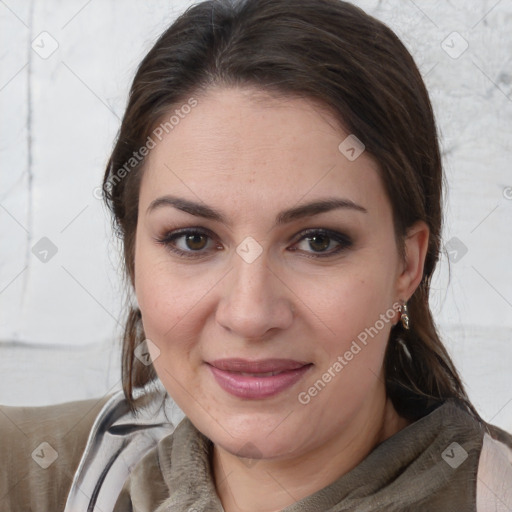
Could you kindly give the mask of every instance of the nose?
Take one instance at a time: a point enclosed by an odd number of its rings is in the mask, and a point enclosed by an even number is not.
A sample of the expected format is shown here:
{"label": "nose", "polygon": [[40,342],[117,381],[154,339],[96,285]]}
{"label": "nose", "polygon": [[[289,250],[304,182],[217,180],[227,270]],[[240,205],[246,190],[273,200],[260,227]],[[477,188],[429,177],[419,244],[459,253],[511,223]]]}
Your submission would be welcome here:
{"label": "nose", "polygon": [[232,271],[228,273],[227,278],[224,284],[223,295],[219,302],[216,312],[216,320],[223,327],[232,333],[244,339],[262,339],[271,329],[286,329],[292,324],[294,313],[293,294],[277,271],[271,269],[264,252],[254,261],[248,263],[241,258],[235,255]]}

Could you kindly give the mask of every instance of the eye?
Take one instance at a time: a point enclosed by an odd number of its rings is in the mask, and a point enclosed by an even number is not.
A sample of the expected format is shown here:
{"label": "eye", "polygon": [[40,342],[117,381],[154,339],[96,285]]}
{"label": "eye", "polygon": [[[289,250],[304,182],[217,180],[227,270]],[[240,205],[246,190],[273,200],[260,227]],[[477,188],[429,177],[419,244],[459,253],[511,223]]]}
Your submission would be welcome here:
{"label": "eye", "polygon": [[297,249],[309,253],[308,257],[328,257],[337,254],[342,251],[349,248],[352,244],[351,240],[348,236],[338,232],[324,229],[309,229],[301,233],[301,239],[289,250],[296,251]]}
{"label": "eye", "polygon": [[222,248],[219,244],[215,245],[209,233],[202,229],[192,228],[188,228],[171,232],[160,238],[156,238],[156,242],[164,246],[170,251],[185,257],[197,257],[204,256],[209,248],[210,250],[213,244],[218,249]]}
{"label": "eye", "polygon": [[[155,239],[156,242],[162,245],[171,252],[183,257],[193,258],[204,257],[213,249],[222,250],[222,244],[214,242],[214,237],[209,231],[202,228],[187,228],[166,233],[164,236]],[[321,228],[311,228],[300,233],[301,236],[297,242],[287,250],[294,252],[298,250],[304,253],[306,257],[320,258],[332,256],[339,253],[344,250],[348,249],[352,244],[351,240],[348,236],[338,232]]]}

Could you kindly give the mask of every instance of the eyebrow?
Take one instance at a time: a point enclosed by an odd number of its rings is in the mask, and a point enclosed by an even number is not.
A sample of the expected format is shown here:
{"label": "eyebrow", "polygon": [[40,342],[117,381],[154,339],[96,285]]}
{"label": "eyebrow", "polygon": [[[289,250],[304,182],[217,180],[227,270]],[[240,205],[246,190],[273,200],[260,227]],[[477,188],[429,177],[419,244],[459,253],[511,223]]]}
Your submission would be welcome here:
{"label": "eyebrow", "polygon": [[[278,225],[286,224],[299,219],[311,216],[337,209],[348,209],[357,211],[367,213],[367,209],[359,205],[348,199],[338,198],[326,198],[281,211],[276,217],[275,223]],[[230,224],[224,215],[219,211],[202,203],[192,201],[170,195],[166,195],[158,198],[152,201],[147,209],[146,215],[162,207],[170,206],[192,215],[216,221],[228,225]]]}

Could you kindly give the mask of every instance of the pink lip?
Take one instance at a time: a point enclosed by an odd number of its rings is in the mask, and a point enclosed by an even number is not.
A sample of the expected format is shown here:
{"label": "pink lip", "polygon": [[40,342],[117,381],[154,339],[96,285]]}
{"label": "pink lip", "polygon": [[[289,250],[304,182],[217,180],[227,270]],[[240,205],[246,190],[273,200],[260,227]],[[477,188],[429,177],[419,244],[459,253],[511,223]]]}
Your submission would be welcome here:
{"label": "pink lip", "polygon": [[[249,399],[261,399],[276,395],[296,383],[308,371],[312,364],[298,361],[283,359],[271,359],[255,361],[251,361],[240,359],[223,359],[207,363],[212,373],[220,387],[229,393],[237,397]],[[271,372],[280,372],[275,375],[264,376],[258,375]],[[251,375],[242,375],[246,373]]]}

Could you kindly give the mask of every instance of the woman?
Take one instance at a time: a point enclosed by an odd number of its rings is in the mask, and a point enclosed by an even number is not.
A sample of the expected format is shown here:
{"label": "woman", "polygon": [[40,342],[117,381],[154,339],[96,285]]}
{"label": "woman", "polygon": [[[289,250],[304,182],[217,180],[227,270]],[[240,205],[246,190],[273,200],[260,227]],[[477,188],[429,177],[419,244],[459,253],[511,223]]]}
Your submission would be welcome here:
{"label": "woman", "polygon": [[[237,511],[506,510],[512,505],[512,435],[484,422],[468,399],[457,372],[436,331],[428,304],[429,286],[440,251],[442,168],[431,104],[420,75],[409,53],[386,26],[349,4],[335,0],[252,0],[203,2],[188,10],[162,35],[138,68],[118,138],[104,176],[105,197],[123,244],[127,279],[135,300],[126,322],[123,352],[123,392],[100,400],[64,404],[37,411],[4,408],[4,429],[17,447],[8,456],[16,470],[2,493],[10,507],[37,510]],[[29,449],[35,464],[23,465]],[[23,449],[14,440],[23,436]]]}

